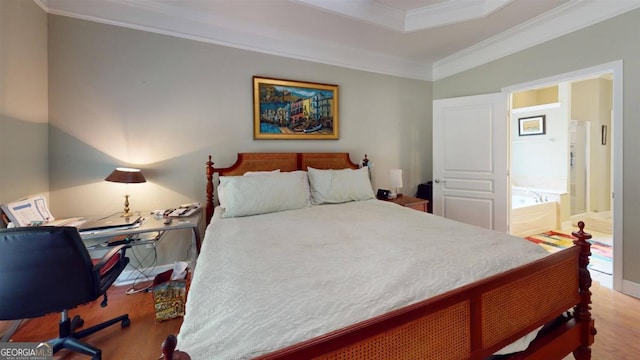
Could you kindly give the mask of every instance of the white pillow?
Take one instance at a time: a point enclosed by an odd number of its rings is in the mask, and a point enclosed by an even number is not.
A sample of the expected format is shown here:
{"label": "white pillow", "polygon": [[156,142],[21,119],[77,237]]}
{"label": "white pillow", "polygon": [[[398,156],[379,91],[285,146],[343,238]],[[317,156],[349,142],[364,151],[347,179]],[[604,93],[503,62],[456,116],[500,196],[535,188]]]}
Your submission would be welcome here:
{"label": "white pillow", "polygon": [[[269,171],[248,171],[243,174],[243,176],[249,176],[262,175],[276,173],[280,173],[280,169],[275,169],[277,170]],[[225,200],[223,200],[224,196],[224,190],[218,186],[217,190],[218,196],[218,200],[220,204]]]}
{"label": "white pillow", "polygon": [[320,170],[309,167],[308,172],[311,194],[311,200],[313,204],[336,203],[365,200],[375,198],[368,173],[368,168],[355,169],[329,170]]}
{"label": "white pillow", "polygon": [[295,173],[301,173],[304,178],[305,179],[304,184],[307,203],[310,206],[312,204],[311,199],[311,194],[309,181],[308,177],[308,173],[305,171],[300,170],[296,170]]}
{"label": "white pillow", "polygon": [[306,188],[307,178],[303,172],[286,172],[282,173],[263,174],[259,176],[221,176],[219,188],[224,193],[224,197],[219,197],[220,204],[225,210],[222,216],[226,218],[253,215],[288,210],[303,208],[309,205]]}

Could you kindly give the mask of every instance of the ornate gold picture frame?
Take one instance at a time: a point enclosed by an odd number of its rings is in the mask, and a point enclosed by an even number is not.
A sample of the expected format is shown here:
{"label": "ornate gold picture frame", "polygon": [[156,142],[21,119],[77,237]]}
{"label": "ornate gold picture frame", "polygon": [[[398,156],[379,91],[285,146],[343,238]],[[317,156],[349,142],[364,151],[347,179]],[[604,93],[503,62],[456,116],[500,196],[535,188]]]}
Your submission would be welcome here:
{"label": "ornate gold picture frame", "polygon": [[253,76],[254,104],[254,139],[319,140],[334,140],[339,138],[338,105],[338,86],[335,85],[268,78]]}

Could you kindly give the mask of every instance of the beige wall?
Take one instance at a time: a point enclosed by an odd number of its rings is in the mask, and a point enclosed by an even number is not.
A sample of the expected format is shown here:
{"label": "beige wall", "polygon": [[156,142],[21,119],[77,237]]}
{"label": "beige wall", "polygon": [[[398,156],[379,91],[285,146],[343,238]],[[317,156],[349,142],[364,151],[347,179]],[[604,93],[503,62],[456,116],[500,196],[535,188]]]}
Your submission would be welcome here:
{"label": "beige wall", "polygon": [[558,92],[558,86],[552,86],[552,87],[530,90],[514,93],[512,95],[512,109],[527,107],[545,104],[555,103],[559,101]]}
{"label": "beige wall", "polygon": [[623,180],[624,185],[623,222],[624,254],[623,279],[640,284],[640,264],[636,260],[640,252],[640,224],[635,217],[640,211],[640,193],[635,185],[640,182],[640,169],[637,165],[636,154],[640,153],[640,143],[635,139],[640,132],[640,104],[637,100],[637,96],[640,92],[640,48],[628,44],[636,44],[640,20],[640,11],[635,10],[545,43],[435,82],[433,92],[435,99],[496,92],[500,92],[502,88],[622,59],[624,63],[624,104],[623,111],[624,125],[622,131],[624,144],[622,165],[624,169]]}
{"label": "beige wall", "polygon": [[[40,193],[48,195],[48,144],[47,73],[47,24],[46,15],[33,1],[1,0],[0,5],[0,204],[16,200],[26,195]],[[10,327],[11,321],[0,321],[0,336]]]}
{"label": "beige wall", "polygon": [[[377,186],[388,186],[388,169],[398,167],[404,169],[405,193],[415,193],[418,184],[428,180],[431,172],[431,83],[369,73],[257,53],[59,16],[49,15],[49,23],[51,196],[53,209],[64,216],[79,214],[105,214],[121,210],[124,186],[103,181],[116,165],[131,165],[142,168],[149,183],[128,186],[133,210],[164,208],[191,201],[204,201],[204,164],[209,153],[218,167],[232,165],[238,152],[257,151],[346,151],[358,162],[367,153],[374,163],[374,180]],[[336,141],[253,140],[253,117],[252,75],[336,84],[340,86],[340,139]]]}
{"label": "beige wall", "polygon": [[47,194],[49,185],[48,178],[48,124],[47,89],[47,15],[33,1],[3,0],[0,3],[0,203],[10,202],[32,194]]}
{"label": "beige wall", "polygon": [[[49,15],[50,117],[50,182],[52,211],[60,216],[111,214],[122,210],[125,191],[131,194],[131,210],[163,209],[187,202],[204,202],[205,188],[204,163],[210,153],[217,167],[231,166],[238,152],[265,151],[279,152],[338,151],[350,153],[352,160],[358,163],[367,153],[374,164],[373,175],[374,187],[388,187],[390,168],[403,168],[405,194],[415,194],[418,184],[431,179],[431,83],[312,63],[59,16]],[[340,140],[253,140],[253,114],[252,75],[335,84],[339,85],[340,107]],[[127,186],[102,181],[114,168],[123,164],[142,168],[148,183]]]}

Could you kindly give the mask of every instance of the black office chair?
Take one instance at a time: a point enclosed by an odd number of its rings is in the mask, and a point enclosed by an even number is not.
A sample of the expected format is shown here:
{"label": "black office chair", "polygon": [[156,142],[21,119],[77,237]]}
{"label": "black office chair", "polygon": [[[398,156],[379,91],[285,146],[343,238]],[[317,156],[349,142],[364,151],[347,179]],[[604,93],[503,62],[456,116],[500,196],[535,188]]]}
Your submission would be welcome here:
{"label": "black office chair", "polygon": [[114,246],[97,264],[93,263],[77,229],[73,227],[43,227],[4,229],[0,230],[0,320],[14,320],[38,317],[55,312],[61,312],[61,320],[59,324],[59,337],[48,341],[54,353],[62,349],[66,349],[89,355],[95,360],[101,360],[101,350],[77,340],[119,322],[123,328],[130,325],[128,313],[81,331],[74,331],[83,325],[84,321],[77,314],[73,319],[69,319],[69,309],[95,300],[103,295],[102,308],[108,304],[106,292],[129,262],[129,258],[125,256],[127,245]]}

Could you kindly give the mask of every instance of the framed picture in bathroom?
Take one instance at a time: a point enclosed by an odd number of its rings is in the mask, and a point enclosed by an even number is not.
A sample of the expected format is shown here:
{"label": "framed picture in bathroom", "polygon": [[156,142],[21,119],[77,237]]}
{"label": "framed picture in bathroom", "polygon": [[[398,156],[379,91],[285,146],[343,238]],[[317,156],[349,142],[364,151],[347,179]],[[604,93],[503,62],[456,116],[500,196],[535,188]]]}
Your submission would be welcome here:
{"label": "framed picture in bathroom", "polygon": [[519,130],[518,134],[519,136],[540,135],[544,135],[546,132],[546,122],[545,124],[546,116],[544,115],[540,115],[538,116],[526,117],[518,119]]}

